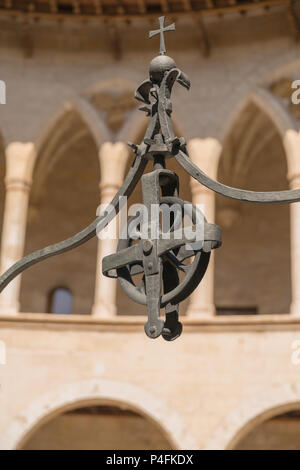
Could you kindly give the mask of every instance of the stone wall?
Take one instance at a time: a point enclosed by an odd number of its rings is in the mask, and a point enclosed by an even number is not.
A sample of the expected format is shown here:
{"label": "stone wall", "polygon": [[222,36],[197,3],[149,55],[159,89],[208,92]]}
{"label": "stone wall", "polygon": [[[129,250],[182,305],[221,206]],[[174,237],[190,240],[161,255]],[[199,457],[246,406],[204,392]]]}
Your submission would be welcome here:
{"label": "stone wall", "polygon": [[[292,361],[292,354],[295,350],[294,340],[299,340],[300,325],[298,320],[279,320],[280,316],[263,317],[262,321],[247,318],[234,322],[217,318],[211,321],[193,322],[185,320],[183,337],[171,344],[160,339],[154,341],[145,337],[143,329],[143,318],[133,323],[128,316],[116,324],[81,319],[68,321],[52,316],[47,322],[47,316],[27,316],[23,313],[24,319],[2,321],[0,334],[7,347],[7,364],[0,366],[1,398],[0,446],[12,446],[40,427],[39,422],[43,423],[68,410],[80,407],[108,404],[125,407],[151,419],[161,428],[172,447],[191,448],[204,448],[210,441],[217,447],[220,425],[222,430],[223,445],[229,445],[233,437],[232,424],[238,432],[247,425],[247,433],[262,421],[270,417],[300,407],[299,381],[299,365]],[[225,421],[231,413],[231,421]]]}

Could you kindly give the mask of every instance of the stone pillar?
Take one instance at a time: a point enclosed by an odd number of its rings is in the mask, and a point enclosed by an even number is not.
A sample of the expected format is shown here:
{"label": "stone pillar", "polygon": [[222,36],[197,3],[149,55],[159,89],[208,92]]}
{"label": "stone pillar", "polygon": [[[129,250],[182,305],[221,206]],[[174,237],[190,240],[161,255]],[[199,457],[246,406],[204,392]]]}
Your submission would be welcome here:
{"label": "stone pillar", "polygon": [[[219,159],[222,148],[218,140],[211,138],[202,139],[196,138],[189,141],[187,145],[190,158],[199,168],[212,178],[216,179]],[[189,317],[204,314],[215,315],[214,294],[214,255],[212,251],[209,265],[205,275],[200,284],[192,294],[191,296],[187,314]],[[199,205],[209,223],[215,223],[215,196],[214,192],[205,187],[192,178],[191,179],[192,202]]]}
{"label": "stone pillar", "polygon": [[[0,265],[1,263],[1,273],[7,270],[10,266],[23,257],[24,250],[28,204],[29,196],[32,180],[32,176],[35,159],[35,149],[33,143],[12,142],[6,149],[6,173],[5,180],[6,190],[4,214],[1,244]],[[19,300],[21,281],[21,275],[20,275],[8,285],[0,295],[0,313],[7,314],[14,314],[18,312],[20,308],[20,304]]]}
{"label": "stone pillar", "polygon": [[[294,315],[300,316],[300,202],[290,204],[290,233],[291,241],[290,246],[291,252],[290,256],[291,262],[291,300],[290,313]],[[284,147],[286,152],[288,168],[288,178],[291,189],[300,189],[300,133],[291,129],[286,132],[283,141]]]}
{"label": "stone pillar", "polygon": [[[100,168],[101,172],[100,181],[100,197],[101,205],[109,204],[122,184],[128,156],[128,148],[124,143],[120,142],[115,143],[107,142],[101,146],[99,153]],[[103,276],[102,271],[102,258],[115,252],[117,248],[118,238],[118,233],[116,233],[116,238],[103,239],[99,239],[98,246],[95,291],[95,295],[94,304],[92,310],[92,315],[99,317],[110,317],[116,315],[116,300],[117,280]]]}

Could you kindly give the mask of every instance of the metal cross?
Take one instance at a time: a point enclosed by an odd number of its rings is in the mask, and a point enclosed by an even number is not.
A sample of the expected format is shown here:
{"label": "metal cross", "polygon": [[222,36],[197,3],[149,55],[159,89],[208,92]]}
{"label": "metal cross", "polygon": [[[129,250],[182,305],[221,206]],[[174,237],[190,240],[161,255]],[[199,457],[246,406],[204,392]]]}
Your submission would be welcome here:
{"label": "metal cross", "polygon": [[151,38],[156,35],[160,33],[160,54],[162,55],[166,54],[166,50],[164,36],[164,32],[175,30],[175,23],[165,27],[164,24],[165,20],[165,16],[160,16],[159,19],[160,29],[151,31],[149,33],[149,38]]}

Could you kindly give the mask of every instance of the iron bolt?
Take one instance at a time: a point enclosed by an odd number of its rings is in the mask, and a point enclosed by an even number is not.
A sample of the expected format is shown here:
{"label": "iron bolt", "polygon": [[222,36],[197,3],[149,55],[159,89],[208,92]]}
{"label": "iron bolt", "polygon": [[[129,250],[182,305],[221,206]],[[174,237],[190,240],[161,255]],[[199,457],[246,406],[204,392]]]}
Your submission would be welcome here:
{"label": "iron bolt", "polygon": [[149,254],[152,250],[153,246],[153,244],[151,240],[144,240],[143,243],[143,250],[145,254]]}

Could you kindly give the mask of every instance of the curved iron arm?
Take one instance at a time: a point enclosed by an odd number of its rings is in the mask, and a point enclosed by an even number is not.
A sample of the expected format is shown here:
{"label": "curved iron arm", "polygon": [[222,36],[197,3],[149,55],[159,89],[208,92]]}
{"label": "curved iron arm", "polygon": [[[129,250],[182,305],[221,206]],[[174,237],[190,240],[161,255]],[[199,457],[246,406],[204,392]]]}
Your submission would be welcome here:
{"label": "curved iron arm", "polygon": [[177,161],[192,177],[205,186],[217,193],[230,198],[246,202],[265,203],[283,203],[300,202],[300,189],[268,192],[259,192],[234,188],[223,184],[214,180],[208,176],[195,165],[186,153],[181,150],[174,156]]}
{"label": "curved iron arm", "polygon": [[92,238],[108,224],[120,210],[119,198],[126,196],[129,197],[134,189],[141,176],[142,175],[147,164],[147,160],[146,160],[137,155],[125,179],[123,184],[112,200],[109,206],[110,210],[96,218],[91,224],[84,229],[73,236],[67,239],[34,252],[24,257],[9,268],[0,278],[0,292],[19,274],[29,267],[39,262],[51,257],[71,250],[83,244]]}

